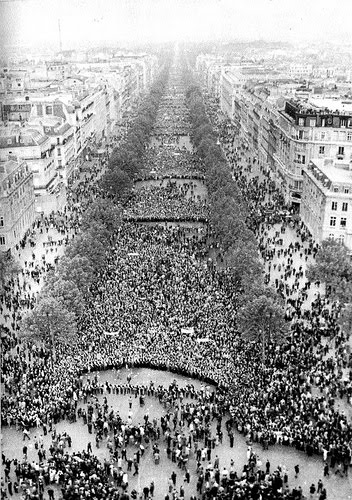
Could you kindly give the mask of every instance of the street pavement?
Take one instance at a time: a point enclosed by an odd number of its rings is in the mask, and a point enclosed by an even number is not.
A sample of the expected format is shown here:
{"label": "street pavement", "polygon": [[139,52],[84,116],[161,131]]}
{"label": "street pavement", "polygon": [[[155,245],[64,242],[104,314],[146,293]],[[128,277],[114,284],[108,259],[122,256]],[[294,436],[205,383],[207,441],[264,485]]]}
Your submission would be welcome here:
{"label": "street pavement", "polygon": [[[321,457],[311,457],[290,447],[280,446],[271,447],[264,452],[259,444],[254,444],[253,449],[257,454],[264,470],[267,459],[271,462],[271,470],[275,470],[278,465],[287,470],[289,487],[301,485],[305,494],[309,497],[308,492],[310,484],[316,483],[321,478],[327,490],[329,500],[352,500],[352,486],[348,478],[332,475],[328,478],[323,478],[323,462]],[[150,444],[146,449],[145,456],[141,459],[139,476],[133,476],[133,471],[129,475],[129,492],[134,488],[139,492],[153,480],[155,484],[155,500],[163,500],[168,490],[168,480],[174,470],[177,474],[177,490],[182,483],[185,488],[185,498],[189,498],[191,494],[196,494],[196,476],[194,455],[191,451],[189,466],[191,480],[189,484],[184,482],[184,473],[166,456],[166,442],[161,438],[159,442],[161,458],[159,465],[155,465]],[[123,384],[127,382],[127,375],[132,374],[131,384],[148,384],[152,379],[156,386],[160,385],[169,386],[175,379],[180,386],[191,383],[198,389],[203,385],[200,381],[181,376],[168,372],[145,369],[125,369],[118,371],[106,371],[99,374],[101,383],[105,381]],[[243,465],[247,462],[247,445],[244,436],[236,431],[234,448],[230,448],[225,427],[226,418],[223,418],[222,430],[224,435],[223,443],[214,447],[211,458],[213,462],[217,454],[220,461],[220,469],[226,466],[228,469],[232,458],[234,461],[237,474],[241,473]],[[100,443],[100,447],[96,449],[94,435],[89,434],[86,426],[81,421],[72,424],[64,421],[56,424],[56,431],[60,433],[66,431],[72,438],[72,447],[69,451],[79,451],[87,449],[87,443],[91,440],[93,453],[101,459],[110,458],[105,442]],[[161,406],[156,398],[146,397],[145,407],[140,407],[138,398],[133,400],[132,409],[132,423],[138,423],[143,422],[143,417],[148,410],[150,421],[155,417],[160,423],[160,416],[165,413],[165,408]],[[3,428],[3,453],[10,458],[22,458],[22,434],[14,429]],[[129,395],[104,394],[98,397],[101,403],[105,395],[108,400],[108,404],[119,411],[121,418],[127,419],[129,408]],[[31,430],[31,439],[25,442],[28,447],[28,462],[38,459],[34,446],[34,436],[42,434],[40,429]],[[132,445],[128,447],[127,457],[132,457],[137,448]],[[300,467],[300,472],[298,478],[294,478],[294,467],[297,463]],[[51,440],[49,435],[44,438],[44,448],[48,449]],[[215,434],[216,423],[214,422],[212,428]],[[20,497],[14,495],[15,499]]]}

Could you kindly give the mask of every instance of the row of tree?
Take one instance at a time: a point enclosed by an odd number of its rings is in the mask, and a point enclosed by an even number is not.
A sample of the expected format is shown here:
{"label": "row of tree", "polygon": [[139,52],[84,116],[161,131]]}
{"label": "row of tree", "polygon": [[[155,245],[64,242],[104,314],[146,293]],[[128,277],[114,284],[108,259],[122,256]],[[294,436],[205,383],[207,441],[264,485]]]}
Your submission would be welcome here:
{"label": "row of tree", "polygon": [[110,195],[115,201],[123,203],[128,196],[132,188],[134,180],[143,167],[143,158],[145,154],[145,146],[149,141],[155,122],[161,98],[164,93],[169,71],[169,63],[166,62],[164,68],[152,86],[147,98],[143,100],[126,140],[124,144],[114,150],[109,160],[108,169],[102,180],[102,184],[104,191]]}
{"label": "row of tree", "polygon": [[234,298],[238,305],[238,329],[249,340],[262,342],[263,347],[268,340],[281,340],[287,335],[288,329],[284,316],[284,302],[271,287],[264,285],[263,265],[260,259],[257,243],[254,233],[250,230],[246,223],[248,219],[248,208],[240,190],[234,180],[216,134],[207,113],[200,88],[196,84],[190,71],[184,68],[184,75],[187,85],[186,98],[192,123],[192,139],[198,153],[203,161],[205,169],[205,181],[207,186],[210,206],[210,220],[212,239],[218,243],[227,273],[231,275],[234,291]]}
{"label": "row of tree", "polygon": [[113,241],[122,222],[121,211],[110,199],[97,198],[84,213],[82,219],[81,231],[68,246],[64,255],[60,260],[55,270],[48,273],[46,280],[35,307],[24,316],[21,323],[21,334],[25,340],[42,340],[50,342],[55,360],[57,341],[66,343],[77,334],[77,322],[83,311],[90,293],[91,287],[97,273],[106,264],[107,250]]}
{"label": "row of tree", "polygon": [[60,260],[56,269],[48,274],[37,303],[34,308],[23,317],[21,324],[21,334],[24,339],[45,341],[51,344],[54,359],[55,359],[57,343],[68,343],[77,333],[77,323],[85,307],[97,274],[106,264],[107,255],[117,236],[122,222],[122,210],[121,205],[128,196],[133,184],[133,178],[140,170],[141,162],[155,119],[168,74],[168,66],[165,67],[151,88],[150,93],[141,104],[123,145],[112,152],[107,171],[101,179],[102,196],[92,202],[82,217],[80,234],[67,246],[65,254]]}

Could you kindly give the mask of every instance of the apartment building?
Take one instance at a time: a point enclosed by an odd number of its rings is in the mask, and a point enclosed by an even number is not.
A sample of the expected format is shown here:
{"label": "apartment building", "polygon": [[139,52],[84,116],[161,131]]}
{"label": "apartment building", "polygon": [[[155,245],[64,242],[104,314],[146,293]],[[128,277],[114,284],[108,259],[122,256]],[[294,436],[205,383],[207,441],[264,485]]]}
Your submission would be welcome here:
{"label": "apartment building", "polygon": [[28,126],[24,127],[14,126],[8,126],[0,128],[0,161],[7,161],[9,157],[15,156],[21,160],[25,160],[33,175],[33,183],[37,206],[40,206],[45,213],[46,209],[42,202],[46,197],[54,192],[56,188],[58,178],[55,162],[55,145],[52,144],[50,137],[41,133],[37,130]]}
{"label": "apartment building", "polygon": [[0,163],[0,250],[5,251],[12,249],[22,240],[27,230],[35,220],[35,199],[33,183],[33,174],[27,163],[14,157],[10,157],[10,159]]}
{"label": "apartment building", "polygon": [[223,113],[229,117],[233,117],[235,113],[235,100],[236,96],[240,91],[245,82],[245,78],[239,70],[235,70],[232,68],[225,68],[221,71],[220,82],[220,106]]}
{"label": "apartment building", "polygon": [[303,166],[308,164],[312,158],[331,158],[337,162],[352,164],[352,113],[347,113],[343,111],[332,111],[327,108],[323,109],[315,107],[308,103],[293,100],[286,102],[284,110],[278,111],[276,123],[277,127],[277,145],[275,155],[275,170],[285,181],[285,193],[287,200],[299,206],[302,191],[303,171]]}
{"label": "apartment building", "polygon": [[301,218],[317,242],[330,238],[338,240],[352,250],[352,171],[351,166],[347,163],[344,164],[332,159],[321,159],[317,158],[310,161],[303,169],[303,184],[301,210]]}
{"label": "apartment building", "polygon": [[63,180],[67,185],[67,181],[73,176],[75,165],[75,143],[74,136],[75,132],[74,127],[70,125],[64,118],[55,116],[46,116],[44,117],[34,117],[30,119],[29,126],[37,130],[50,138],[52,146],[54,146],[55,167],[58,174],[58,178]]}
{"label": "apartment building", "polygon": [[348,99],[324,99],[313,95],[309,101],[287,98],[283,92],[281,97],[272,84],[243,83],[236,85],[233,75],[223,70],[221,82],[221,110],[231,118],[237,129],[243,142],[258,156],[260,162],[272,171],[273,177],[282,189],[286,202],[299,211],[302,193],[303,167],[313,158],[332,158],[337,162],[352,164],[352,106]]}

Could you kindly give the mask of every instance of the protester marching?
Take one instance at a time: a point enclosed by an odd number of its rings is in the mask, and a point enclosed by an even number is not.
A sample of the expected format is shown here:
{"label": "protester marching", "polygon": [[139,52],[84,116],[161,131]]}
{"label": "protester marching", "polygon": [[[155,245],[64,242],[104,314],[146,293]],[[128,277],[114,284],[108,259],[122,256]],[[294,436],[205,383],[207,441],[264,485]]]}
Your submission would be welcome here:
{"label": "protester marching", "polygon": [[[192,111],[193,87],[189,87],[179,62],[174,61],[166,81],[155,90],[155,122],[143,150],[141,169],[136,169],[114,208],[122,217],[114,234],[105,235],[104,260],[95,263],[94,278],[85,288],[84,305],[77,315],[77,331],[71,342],[55,341],[55,358],[49,342],[33,343],[27,339],[21,321],[40,304],[40,288],[54,278],[65,247],[69,258],[73,242],[84,234],[87,213],[96,202],[115,203],[114,185],[108,193],[96,170],[70,190],[66,210],[38,220],[17,252],[29,249],[32,253],[18,277],[13,277],[1,293],[1,308],[6,320],[2,327],[2,427],[13,426],[23,434],[24,447],[13,463],[3,454],[4,479],[1,487],[4,499],[21,493],[23,498],[106,499],[152,498],[183,499],[190,480],[196,485],[190,499],[276,499],[327,498],[328,474],[347,476],[352,460],[352,425],[347,413],[338,409],[337,402],[352,403],[352,357],[348,350],[348,334],[338,326],[339,306],[323,296],[323,284],[310,282],[306,275],[307,264],[314,260],[319,248],[309,233],[284,203],[268,172],[257,164],[256,158],[236,136],[235,129],[219,120],[215,103],[206,103],[212,126],[218,134],[241,210],[244,205],[243,246],[255,239],[263,265],[260,286],[270,285],[283,305],[282,321],[288,325],[283,341],[249,342],[238,329],[242,289],[235,285],[234,273],[226,263],[228,249],[223,241],[217,242],[218,220],[214,211],[214,186],[209,181],[211,168],[200,153],[210,146],[202,142]],[[308,490],[289,486],[287,471],[280,466],[273,469],[262,464],[253,449],[254,442],[264,450],[279,444],[323,458],[325,478]],[[176,382],[167,387],[150,383],[100,383],[94,372],[127,366],[168,370],[203,380],[208,388],[179,387]],[[156,468],[164,457],[176,465],[165,491],[155,491],[153,481],[137,490],[129,487],[131,475],[138,476],[146,446],[150,447]],[[132,411],[125,420],[104,398],[111,394],[129,399],[130,410],[136,398],[142,407],[146,398],[156,398],[166,411],[154,421],[146,413],[141,424],[134,421]],[[106,446],[109,458],[101,463],[88,441],[86,450],[71,450],[70,431],[57,435],[55,426],[62,420],[84,423],[96,446]],[[248,448],[246,464],[220,463],[215,451],[225,437],[232,448],[235,433],[244,434]],[[36,442],[38,460],[29,464],[26,445],[33,437],[33,427],[52,435],[49,449]],[[50,237],[39,250],[38,236],[50,232]],[[286,243],[289,232],[295,232],[295,240]],[[176,478],[182,474],[182,485]]]}

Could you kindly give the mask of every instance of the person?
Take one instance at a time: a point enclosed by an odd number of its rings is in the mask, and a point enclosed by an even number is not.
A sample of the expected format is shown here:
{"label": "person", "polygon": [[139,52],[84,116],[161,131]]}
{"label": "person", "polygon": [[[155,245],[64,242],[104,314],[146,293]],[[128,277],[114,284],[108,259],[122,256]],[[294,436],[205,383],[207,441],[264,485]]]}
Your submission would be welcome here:
{"label": "person", "polygon": [[314,483],[312,483],[309,489],[310,497],[312,500],[314,497],[314,495],[316,491],[316,487]]}
{"label": "person", "polygon": [[177,474],[176,474],[174,470],[171,475],[171,479],[174,486],[176,485]]}
{"label": "person", "polygon": [[149,487],[147,486],[146,485],[143,489],[144,500],[147,500],[149,495]]}
{"label": "person", "polygon": [[294,466],[295,474],[295,478],[297,478],[300,471],[299,465],[298,464]]}
{"label": "person", "polygon": [[317,489],[317,493],[320,493],[322,491],[323,487],[323,483],[321,479],[318,480]]}
{"label": "person", "polygon": [[154,490],[155,488],[154,481],[151,481],[150,486],[149,488],[151,497],[155,496],[154,495]]}

